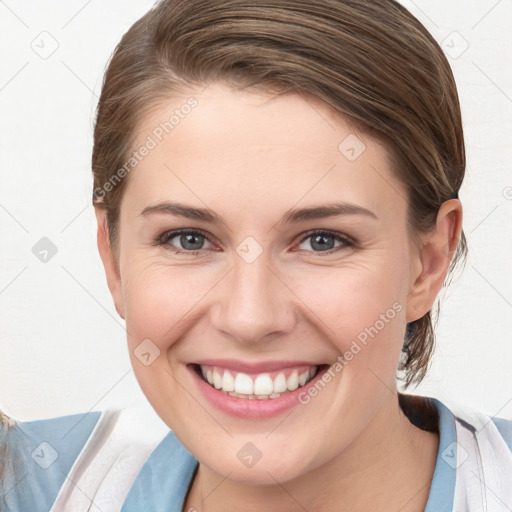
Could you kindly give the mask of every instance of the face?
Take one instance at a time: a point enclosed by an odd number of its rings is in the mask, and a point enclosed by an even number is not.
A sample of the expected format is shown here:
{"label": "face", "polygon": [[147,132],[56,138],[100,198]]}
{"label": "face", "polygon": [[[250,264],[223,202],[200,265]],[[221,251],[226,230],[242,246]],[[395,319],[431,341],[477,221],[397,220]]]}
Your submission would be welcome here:
{"label": "face", "polygon": [[[206,467],[239,482],[270,483],[289,480],[330,462],[381,420],[396,384],[395,376],[407,321],[421,317],[430,306],[416,290],[423,264],[409,233],[404,187],[394,177],[386,148],[354,130],[321,102],[296,95],[273,97],[248,91],[236,92],[218,83],[203,90],[171,98],[142,120],[135,147],[152,146],[130,174],[121,204],[118,247],[115,260],[103,255],[109,283],[118,310],[126,321],[130,354],[136,377],[152,406],[194,456]],[[180,113],[168,134],[160,128],[178,108]],[[183,108],[190,96],[196,98],[193,108]]]}

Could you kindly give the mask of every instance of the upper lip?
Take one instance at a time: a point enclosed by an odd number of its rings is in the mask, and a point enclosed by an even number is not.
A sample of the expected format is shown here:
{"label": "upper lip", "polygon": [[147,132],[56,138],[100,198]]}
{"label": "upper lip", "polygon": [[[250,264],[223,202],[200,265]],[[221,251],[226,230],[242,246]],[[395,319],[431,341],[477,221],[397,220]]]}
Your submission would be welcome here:
{"label": "upper lip", "polygon": [[231,359],[201,359],[190,364],[193,364],[207,366],[214,366],[238,372],[248,373],[252,374],[276,371],[288,368],[303,366],[320,366],[325,363],[318,363],[307,361],[285,361],[281,360],[254,362]]}

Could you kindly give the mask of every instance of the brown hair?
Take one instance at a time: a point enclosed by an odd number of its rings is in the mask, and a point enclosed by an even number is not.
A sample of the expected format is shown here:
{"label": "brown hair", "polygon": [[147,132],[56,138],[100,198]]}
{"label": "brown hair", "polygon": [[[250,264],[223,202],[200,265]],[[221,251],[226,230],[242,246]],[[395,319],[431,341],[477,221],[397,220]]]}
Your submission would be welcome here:
{"label": "brown hair", "polygon": [[[93,203],[106,208],[110,242],[116,248],[120,204],[130,169],[126,167],[141,118],[175,91],[182,91],[216,81],[222,81],[236,87],[279,93],[291,92],[313,95],[328,104],[359,130],[383,142],[391,153],[396,174],[407,189],[410,227],[413,233],[426,232],[433,227],[440,205],[458,193],[465,171],[465,153],[459,101],[451,69],[439,45],[418,20],[394,0],[264,0],[257,2],[242,0],[163,0],[131,27],[117,46],[107,69],[97,110],[92,161],[94,180]],[[405,387],[421,381],[426,374],[434,346],[431,312],[408,326],[399,371],[405,371]],[[463,233],[452,265],[467,252]],[[121,168],[125,169],[121,179],[113,180]]]}

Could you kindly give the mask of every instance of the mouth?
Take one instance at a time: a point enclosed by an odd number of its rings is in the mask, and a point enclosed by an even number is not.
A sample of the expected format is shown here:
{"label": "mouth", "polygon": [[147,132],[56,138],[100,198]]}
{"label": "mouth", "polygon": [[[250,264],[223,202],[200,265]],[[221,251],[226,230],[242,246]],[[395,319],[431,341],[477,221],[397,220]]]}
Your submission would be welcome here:
{"label": "mouth", "polygon": [[203,382],[212,388],[232,397],[248,400],[272,400],[293,392],[305,386],[319,374],[329,367],[329,364],[313,365],[300,365],[264,372],[255,373],[238,371],[234,369],[210,364],[190,364],[193,370]]}

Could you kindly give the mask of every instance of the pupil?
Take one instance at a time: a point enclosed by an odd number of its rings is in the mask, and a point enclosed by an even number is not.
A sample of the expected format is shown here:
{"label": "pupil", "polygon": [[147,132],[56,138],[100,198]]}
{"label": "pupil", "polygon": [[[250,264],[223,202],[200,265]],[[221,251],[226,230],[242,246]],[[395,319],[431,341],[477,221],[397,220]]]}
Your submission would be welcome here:
{"label": "pupil", "polygon": [[[331,249],[334,247],[334,242],[332,237],[330,236],[320,235],[316,235],[312,240],[311,244],[313,248],[318,249],[321,251],[323,251]],[[328,243],[324,242],[327,240],[330,239],[332,243],[326,242]],[[315,248],[315,244],[319,244],[316,246]]]}
{"label": "pupil", "polygon": [[[192,250],[197,250],[201,248],[202,242],[201,240],[200,240],[194,244],[193,240],[196,239],[196,240],[200,239],[201,235],[189,234],[185,234],[187,235],[182,235],[181,238],[180,242],[185,249]],[[191,246],[187,245],[189,244],[193,245]]]}

